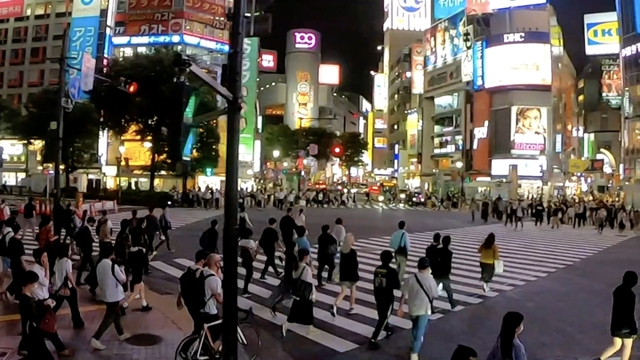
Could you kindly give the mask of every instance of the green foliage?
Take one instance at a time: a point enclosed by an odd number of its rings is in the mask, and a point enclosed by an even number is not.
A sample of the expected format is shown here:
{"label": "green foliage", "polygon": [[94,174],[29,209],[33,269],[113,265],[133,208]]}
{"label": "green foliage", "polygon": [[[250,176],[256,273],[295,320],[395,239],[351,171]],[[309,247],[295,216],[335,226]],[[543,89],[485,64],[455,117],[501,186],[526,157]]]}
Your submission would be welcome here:
{"label": "green foliage", "polygon": [[335,142],[337,138],[336,134],[324,128],[312,127],[307,128],[296,129],[295,132],[299,145],[298,149],[308,149],[311,144],[314,144],[318,146],[318,153],[312,156],[319,160],[329,160],[331,148]]}
{"label": "green foliage", "polygon": [[364,164],[361,158],[368,151],[368,143],[362,138],[360,133],[356,132],[347,132],[342,134],[338,137],[338,141],[342,144],[343,150],[343,155],[341,160],[347,168],[362,166]]}
{"label": "green foliage", "polygon": [[337,138],[336,134],[324,128],[313,127],[293,130],[287,125],[283,124],[266,126],[263,135],[263,140],[267,158],[271,159],[273,150],[279,150],[281,153],[280,158],[297,158],[297,150],[307,150],[312,143],[318,146],[318,154],[312,156],[319,160],[328,160],[330,157],[330,151]]}
{"label": "green foliage", "polygon": [[280,124],[276,125],[269,125],[265,127],[262,135],[262,139],[264,147],[265,155],[267,159],[273,160],[273,151],[276,150],[280,151],[280,158],[288,158],[293,157],[297,148],[298,150],[296,135],[292,129],[287,124]]}
{"label": "green foliage", "polygon": [[[45,144],[43,162],[55,162],[55,142],[56,132],[49,130],[51,122],[56,121],[59,115],[58,110],[58,88],[48,87],[28,97],[24,106],[26,114],[22,115],[19,109],[9,109],[0,106],[2,114],[1,121],[5,124],[7,133],[20,139],[24,140],[45,139]],[[73,111],[64,113],[62,162],[67,169],[67,173],[71,173],[81,167],[97,163],[97,142],[100,125],[100,118],[94,106],[87,102],[79,102],[74,104]]]}
{"label": "green foliage", "polygon": [[195,155],[192,159],[192,170],[204,173],[207,168],[215,169],[218,165],[219,159],[219,150],[220,136],[212,118],[212,120],[204,121],[198,124],[198,138],[194,146]]}

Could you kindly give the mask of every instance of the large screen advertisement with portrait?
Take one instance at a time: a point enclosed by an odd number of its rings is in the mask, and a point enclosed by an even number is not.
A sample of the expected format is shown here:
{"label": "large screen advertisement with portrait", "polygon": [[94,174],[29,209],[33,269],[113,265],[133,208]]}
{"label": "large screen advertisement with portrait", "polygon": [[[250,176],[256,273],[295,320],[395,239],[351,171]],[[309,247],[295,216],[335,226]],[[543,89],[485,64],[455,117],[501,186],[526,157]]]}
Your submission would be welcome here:
{"label": "large screen advertisement with portrait", "polygon": [[500,87],[515,86],[550,86],[552,82],[552,66],[551,55],[550,34],[545,32],[524,32],[516,33],[488,36],[484,53],[484,85],[487,89]]}
{"label": "large screen advertisement with portrait", "polygon": [[547,117],[547,108],[536,106],[513,106],[511,109],[511,126],[510,137],[512,145],[511,153],[521,155],[538,155],[544,152],[546,148],[548,118]]}
{"label": "large screen advertisement with portrait", "polygon": [[462,39],[466,24],[466,14],[464,10],[446,19],[440,21],[425,31],[424,36],[425,64],[427,70],[442,66],[452,62],[456,59],[460,57],[465,49]]}

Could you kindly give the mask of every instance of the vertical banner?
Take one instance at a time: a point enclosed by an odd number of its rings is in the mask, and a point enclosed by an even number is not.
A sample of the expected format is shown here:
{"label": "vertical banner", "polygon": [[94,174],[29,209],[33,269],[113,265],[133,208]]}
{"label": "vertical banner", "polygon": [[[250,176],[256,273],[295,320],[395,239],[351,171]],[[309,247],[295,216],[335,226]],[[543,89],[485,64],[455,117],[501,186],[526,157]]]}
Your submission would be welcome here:
{"label": "vertical banner", "polygon": [[[70,67],[67,77],[69,84],[69,91],[73,100],[78,100],[89,99],[88,95],[80,89],[82,73],[75,69],[82,69],[84,54],[89,53],[92,58],[96,59],[98,37],[100,21],[100,12],[101,0],[79,0],[73,2],[72,17],[69,30],[68,47],[68,63]],[[88,74],[84,76],[92,76],[95,74]]]}
{"label": "vertical banner", "polygon": [[411,94],[424,94],[425,71],[424,67],[425,63],[425,59],[424,44],[413,44],[411,47]]}
{"label": "vertical banner", "polygon": [[239,161],[253,161],[255,132],[257,116],[257,84],[258,70],[259,48],[259,38],[253,37],[251,38],[245,38],[243,44],[242,70],[241,74],[242,90],[242,108],[240,122],[240,136]]}

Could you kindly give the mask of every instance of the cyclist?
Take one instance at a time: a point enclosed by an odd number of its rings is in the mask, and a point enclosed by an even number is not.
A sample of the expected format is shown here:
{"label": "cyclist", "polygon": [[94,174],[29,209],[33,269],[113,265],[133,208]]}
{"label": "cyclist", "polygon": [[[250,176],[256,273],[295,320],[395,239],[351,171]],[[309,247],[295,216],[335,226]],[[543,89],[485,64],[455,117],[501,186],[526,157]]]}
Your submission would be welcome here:
{"label": "cyclist", "polygon": [[[219,254],[211,254],[207,257],[204,269],[203,269],[206,305],[201,311],[201,317],[203,324],[209,324],[219,320],[220,318],[218,311],[217,306],[223,304],[221,276],[221,264],[222,260]],[[208,328],[210,336],[210,340],[216,350],[219,348],[219,344],[218,339],[221,333],[221,325],[219,324]]]}
{"label": "cyclist", "polygon": [[187,268],[186,270],[180,278],[180,291],[178,295],[176,305],[179,310],[186,306],[188,312],[194,323],[194,329],[192,334],[200,334],[202,330],[203,326],[202,320],[200,314],[201,309],[197,309],[199,301],[193,298],[205,293],[203,288],[200,292],[194,290],[198,285],[198,279],[201,275],[205,261],[210,254],[208,251],[200,249],[195,253],[195,263]]}

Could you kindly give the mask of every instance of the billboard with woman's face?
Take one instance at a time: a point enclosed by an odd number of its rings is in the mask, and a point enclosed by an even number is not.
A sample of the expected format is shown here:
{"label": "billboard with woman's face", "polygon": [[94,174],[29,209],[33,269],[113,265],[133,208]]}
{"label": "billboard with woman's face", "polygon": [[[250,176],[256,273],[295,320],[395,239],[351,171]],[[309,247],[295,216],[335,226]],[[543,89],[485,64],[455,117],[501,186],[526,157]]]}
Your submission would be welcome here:
{"label": "billboard with woman's face", "polygon": [[511,109],[511,129],[512,153],[526,155],[537,155],[545,151],[546,146],[547,128],[547,108],[536,106],[513,106]]}

